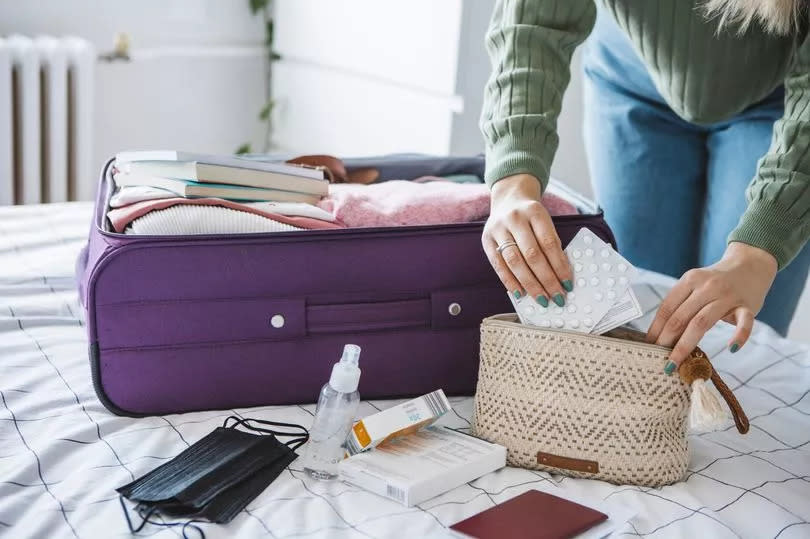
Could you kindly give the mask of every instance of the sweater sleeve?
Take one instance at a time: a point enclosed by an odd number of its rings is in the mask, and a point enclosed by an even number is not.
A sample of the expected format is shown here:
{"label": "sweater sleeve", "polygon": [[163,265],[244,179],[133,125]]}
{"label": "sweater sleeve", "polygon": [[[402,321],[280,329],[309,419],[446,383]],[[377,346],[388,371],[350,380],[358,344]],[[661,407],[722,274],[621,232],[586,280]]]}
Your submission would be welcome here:
{"label": "sweater sleeve", "polygon": [[570,78],[570,62],[574,49],[585,39],[592,29],[596,15],[594,0],[497,0],[486,38],[486,44],[492,66],[492,72],[485,89],[484,103],[481,118],[481,128],[486,142],[486,167],[485,180],[490,187],[501,178],[520,173],[528,173],[539,179],[545,189],[549,176],[549,171],[558,143],[556,127],[563,95]]}
{"label": "sweater sleeve", "polygon": [[796,53],[793,66],[785,80],[785,110],[782,118],[774,124],[772,140],[769,150],[759,161],[757,173],[746,191],[749,206],[728,239],[762,248],[775,256],[779,269],[784,268],[799,252],[810,237],[810,38],[806,38]]}

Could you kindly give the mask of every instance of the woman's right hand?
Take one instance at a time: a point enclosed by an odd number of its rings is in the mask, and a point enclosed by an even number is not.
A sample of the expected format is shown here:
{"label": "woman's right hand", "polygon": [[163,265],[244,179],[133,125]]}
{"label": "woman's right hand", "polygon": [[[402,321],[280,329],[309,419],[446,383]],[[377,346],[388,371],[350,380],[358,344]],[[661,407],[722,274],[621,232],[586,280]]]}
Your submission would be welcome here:
{"label": "woman's right hand", "polygon": [[[547,306],[550,300],[560,306],[564,305],[566,292],[573,289],[572,272],[569,262],[562,249],[560,240],[548,212],[541,203],[541,183],[534,177],[527,174],[519,174],[502,179],[494,184],[491,195],[491,211],[483,232],[482,243],[488,258],[500,279],[515,299],[529,293],[542,306]],[[506,244],[513,241],[517,244],[505,247],[498,251],[498,247]]]}

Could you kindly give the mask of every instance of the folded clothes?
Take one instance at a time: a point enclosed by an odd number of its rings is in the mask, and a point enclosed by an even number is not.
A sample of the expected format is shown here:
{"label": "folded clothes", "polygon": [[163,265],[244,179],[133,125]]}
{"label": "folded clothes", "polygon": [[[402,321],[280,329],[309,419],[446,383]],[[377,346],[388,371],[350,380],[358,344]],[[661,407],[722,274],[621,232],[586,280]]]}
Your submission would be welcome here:
{"label": "folded clothes", "polygon": [[138,202],[161,199],[177,198],[177,194],[167,190],[155,187],[147,186],[126,186],[118,189],[112,196],[109,204],[111,208],[117,208]]}
{"label": "folded clothes", "polygon": [[[241,203],[222,199],[210,198],[187,199],[175,197],[168,199],[145,200],[110,210],[107,216],[114,230],[119,233],[124,231],[131,222],[151,212],[179,205],[197,207],[207,206],[235,210],[273,220],[278,223],[290,225],[299,229],[318,229],[345,228],[331,214],[308,204],[292,203]],[[209,232],[211,233],[226,233],[224,232]]]}
{"label": "folded clothes", "polygon": [[151,211],[133,220],[125,230],[125,234],[152,235],[189,235],[212,234],[233,234],[279,232],[299,231],[304,229],[264,216],[224,207],[197,205],[175,205],[162,209]]}
{"label": "folded clothes", "polygon": [[[424,177],[413,181],[394,180],[368,185],[343,184],[331,185],[329,196],[321,200],[318,205],[348,227],[394,226],[459,223],[486,220],[490,210],[490,190],[485,184],[457,183],[434,177]],[[544,194],[542,202],[551,215],[577,214],[577,210],[573,205],[558,196]]]}
{"label": "folded clothes", "polygon": [[[260,202],[249,203],[213,198],[188,199],[180,197],[164,198],[161,192],[120,190],[114,196],[107,216],[115,231],[136,234],[218,234],[246,232],[272,232],[292,230],[444,224],[480,221],[488,217],[490,209],[490,191],[486,185],[475,183],[458,183],[437,177],[423,177],[413,181],[393,180],[369,185],[347,184],[330,184],[330,194],[319,202],[317,206],[299,203]],[[542,202],[551,215],[577,214],[577,210],[573,205],[558,196],[548,194],[543,196]],[[151,193],[161,198],[140,200]],[[188,219],[189,223],[182,223],[181,219]]]}

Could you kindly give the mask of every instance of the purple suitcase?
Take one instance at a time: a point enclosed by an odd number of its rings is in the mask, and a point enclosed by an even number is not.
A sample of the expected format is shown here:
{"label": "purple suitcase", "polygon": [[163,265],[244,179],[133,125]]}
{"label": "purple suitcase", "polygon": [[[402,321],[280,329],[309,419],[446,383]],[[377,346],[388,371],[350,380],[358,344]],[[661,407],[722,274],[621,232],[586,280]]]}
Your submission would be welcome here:
{"label": "purple suitcase", "polygon": [[[345,342],[362,346],[360,392],[364,399],[414,396],[442,387],[448,395],[472,395],[478,368],[479,323],[483,317],[512,310],[506,292],[485,258],[480,241],[483,223],[209,236],[129,236],[112,232],[105,217],[112,186],[109,162],[102,171],[89,242],[76,263],[80,295],[85,308],[93,382],[100,401],[115,414],[137,416],[264,405],[314,402]],[[564,244],[583,226],[616,245],[598,207],[571,192],[564,193],[586,214],[556,217],[554,221]],[[411,167],[413,178],[434,170]],[[461,313],[451,315],[449,305],[459,304]]]}

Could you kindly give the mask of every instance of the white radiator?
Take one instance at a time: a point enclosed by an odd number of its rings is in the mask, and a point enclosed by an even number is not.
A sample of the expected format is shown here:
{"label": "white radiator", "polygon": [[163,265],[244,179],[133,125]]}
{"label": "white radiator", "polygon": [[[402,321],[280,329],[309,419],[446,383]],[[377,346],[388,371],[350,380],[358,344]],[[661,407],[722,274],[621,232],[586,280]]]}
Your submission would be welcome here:
{"label": "white radiator", "polygon": [[92,147],[93,98],[95,54],[92,47],[87,41],[77,38],[27,37],[15,35],[0,39],[0,204],[22,204],[91,199],[93,194]]}

